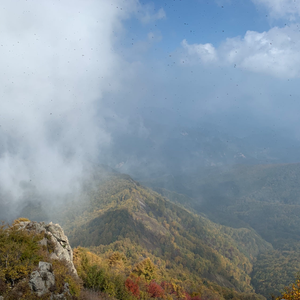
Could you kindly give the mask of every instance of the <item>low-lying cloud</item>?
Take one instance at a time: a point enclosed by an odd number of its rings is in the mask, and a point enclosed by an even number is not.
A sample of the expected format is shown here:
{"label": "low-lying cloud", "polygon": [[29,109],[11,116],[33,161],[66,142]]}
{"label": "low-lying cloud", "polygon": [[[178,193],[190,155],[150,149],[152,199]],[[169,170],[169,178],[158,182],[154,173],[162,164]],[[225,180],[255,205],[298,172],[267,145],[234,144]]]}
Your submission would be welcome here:
{"label": "low-lying cloud", "polygon": [[111,114],[110,110],[106,105],[104,96],[122,85],[124,62],[114,47],[123,32],[122,21],[133,15],[145,22],[164,18],[164,10],[159,10],[156,14],[151,13],[148,7],[143,7],[137,0],[127,1],[118,0],[110,1],[82,0],[68,1],[21,1],[13,2],[6,0],[1,2],[0,16],[0,176],[1,202],[17,209],[25,191],[24,186],[32,185],[39,193],[53,196],[51,201],[55,201],[56,196],[78,189],[77,181],[84,175],[84,169],[88,164],[96,162],[104,148],[110,145],[111,137],[105,126],[105,116]]}

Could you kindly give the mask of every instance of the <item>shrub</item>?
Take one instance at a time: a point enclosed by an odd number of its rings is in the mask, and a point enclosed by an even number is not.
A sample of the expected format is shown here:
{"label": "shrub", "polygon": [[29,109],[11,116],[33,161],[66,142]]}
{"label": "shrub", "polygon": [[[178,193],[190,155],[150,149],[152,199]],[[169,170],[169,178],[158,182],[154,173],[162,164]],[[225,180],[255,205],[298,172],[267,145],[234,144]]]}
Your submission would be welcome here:
{"label": "shrub", "polygon": [[42,258],[40,251],[40,247],[37,242],[42,239],[43,236],[30,233],[24,230],[20,230],[17,226],[8,226],[2,225],[0,228],[0,254],[1,252],[0,261],[0,278],[13,286],[20,280],[24,278],[31,273],[34,268]]}
{"label": "shrub", "polygon": [[68,282],[70,293],[71,295],[77,297],[81,294],[80,293],[82,286],[82,281],[78,278],[71,272],[69,267],[67,261],[59,260],[53,260],[52,262],[53,268],[53,272],[55,276],[55,288],[52,292],[59,293],[63,293],[64,289],[64,284]]}
{"label": "shrub", "polygon": [[103,269],[101,269],[96,266],[86,267],[86,278],[84,278],[84,283],[85,287],[95,290],[101,290],[103,289],[103,285],[105,278],[105,270]]}

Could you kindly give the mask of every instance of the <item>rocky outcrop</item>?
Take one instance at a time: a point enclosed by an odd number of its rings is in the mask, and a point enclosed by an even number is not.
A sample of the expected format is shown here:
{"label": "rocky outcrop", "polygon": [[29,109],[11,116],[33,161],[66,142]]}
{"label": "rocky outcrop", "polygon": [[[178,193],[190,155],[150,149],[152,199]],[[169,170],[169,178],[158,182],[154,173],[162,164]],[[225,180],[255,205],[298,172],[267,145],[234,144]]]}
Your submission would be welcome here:
{"label": "rocky outcrop", "polygon": [[[6,230],[7,235],[14,234],[12,237],[20,242],[17,247],[13,244],[17,251],[8,252],[10,256],[20,255],[18,248],[20,246],[26,257],[33,255],[29,263],[26,259],[23,264],[22,261],[16,272],[15,278],[19,280],[7,280],[6,284],[1,290],[0,300],[13,299],[30,299],[38,297],[43,299],[58,300],[77,299],[81,285],[81,282],[73,263],[73,252],[67,237],[64,233],[63,229],[57,224],[40,222],[32,222],[27,219],[18,219],[9,227]],[[36,260],[38,256],[40,259],[38,266]],[[69,283],[72,288],[69,288]]]}
{"label": "rocky outcrop", "polygon": [[35,222],[28,221],[24,222],[17,223],[21,229],[25,229],[31,232],[33,231],[38,234],[44,233],[44,238],[39,242],[41,246],[46,246],[50,249],[49,254],[49,258],[52,259],[62,260],[66,261],[71,271],[76,276],[78,276],[75,268],[73,262],[73,252],[68,240],[68,239],[60,225],[51,223],[47,224],[43,222]]}

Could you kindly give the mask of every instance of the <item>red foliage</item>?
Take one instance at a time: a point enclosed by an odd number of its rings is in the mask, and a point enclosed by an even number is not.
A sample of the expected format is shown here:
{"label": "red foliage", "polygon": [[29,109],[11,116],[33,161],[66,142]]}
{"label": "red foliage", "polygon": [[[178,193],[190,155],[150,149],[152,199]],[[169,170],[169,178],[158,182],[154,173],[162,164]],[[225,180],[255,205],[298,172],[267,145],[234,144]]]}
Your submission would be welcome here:
{"label": "red foliage", "polygon": [[195,296],[190,299],[192,300],[203,300],[199,297],[201,296]]}
{"label": "red foliage", "polygon": [[201,300],[201,298],[199,296],[191,297],[189,293],[183,290],[180,291],[180,295],[178,295],[178,291],[174,290],[174,287],[172,283],[171,282],[163,281],[162,280],[161,285],[162,288],[165,292],[165,294],[173,295],[177,297],[177,299],[192,300]]}
{"label": "red foliage", "polygon": [[155,298],[163,298],[164,296],[164,289],[158,284],[153,280],[152,280],[149,285],[147,291],[150,295],[150,297]]}
{"label": "red foliage", "polygon": [[132,280],[131,278],[127,278],[125,282],[125,286],[128,291],[132,293],[135,297],[139,298],[140,294],[140,292],[139,287],[137,282]]}
{"label": "red foliage", "polygon": [[[188,300],[192,300],[191,296],[186,292],[185,293],[185,299]],[[194,299],[197,300],[199,299]]]}

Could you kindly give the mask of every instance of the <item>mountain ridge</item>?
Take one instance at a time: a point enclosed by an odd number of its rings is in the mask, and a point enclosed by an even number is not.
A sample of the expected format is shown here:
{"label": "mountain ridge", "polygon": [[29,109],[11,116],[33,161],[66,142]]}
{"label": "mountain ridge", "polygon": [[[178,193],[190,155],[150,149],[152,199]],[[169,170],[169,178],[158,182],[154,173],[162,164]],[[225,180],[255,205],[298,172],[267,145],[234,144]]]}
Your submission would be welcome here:
{"label": "mountain ridge", "polygon": [[[169,261],[169,273],[186,280],[189,276],[199,278],[213,278],[228,287],[233,288],[238,291],[253,292],[250,282],[250,274],[252,270],[252,263],[259,252],[273,249],[270,245],[262,240],[255,232],[248,229],[237,230],[213,223],[204,217],[194,214],[181,206],[175,204],[151,190],[142,186],[127,175],[114,173],[100,179],[98,183],[91,184],[92,188],[89,192],[89,211],[85,211],[84,221],[77,222],[75,218],[66,220],[65,224],[72,246],[78,246],[91,247],[108,246],[124,239],[129,239],[132,243],[140,245],[150,253],[165,261]],[[245,236],[251,236],[252,243],[245,247]],[[83,214],[79,209],[78,214]]]}

